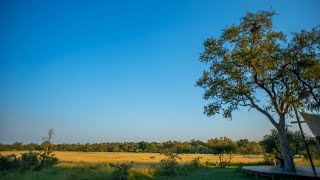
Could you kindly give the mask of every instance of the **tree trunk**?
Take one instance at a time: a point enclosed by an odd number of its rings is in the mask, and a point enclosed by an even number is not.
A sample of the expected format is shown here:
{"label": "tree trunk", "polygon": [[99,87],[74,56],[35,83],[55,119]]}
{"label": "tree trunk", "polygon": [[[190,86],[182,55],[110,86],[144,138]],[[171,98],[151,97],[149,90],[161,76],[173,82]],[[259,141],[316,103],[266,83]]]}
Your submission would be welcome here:
{"label": "tree trunk", "polygon": [[291,156],[291,151],[290,153],[289,145],[287,137],[287,133],[286,132],[284,123],[280,124],[278,128],[277,128],[279,133],[279,137],[281,149],[282,154],[284,162],[284,169],[287,171],[295,171],[295,166],[293,160]]}
{"label": "tree trunk", "polygon": [[315,138],[318,149],[318,153],[320,153],[320,136],[316,136]]}

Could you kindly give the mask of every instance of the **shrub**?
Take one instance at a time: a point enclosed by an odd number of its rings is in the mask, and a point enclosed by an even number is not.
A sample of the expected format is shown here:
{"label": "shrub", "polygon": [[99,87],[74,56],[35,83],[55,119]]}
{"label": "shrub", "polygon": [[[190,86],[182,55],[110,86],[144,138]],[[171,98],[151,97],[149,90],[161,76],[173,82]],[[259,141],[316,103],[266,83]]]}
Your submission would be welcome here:
{"label": "shrub", "polygon": [[8,170],[12,170],[17,168],[19,163],[19,159],[14,154],[6,156],[2,156],[0,153],[0,171]]}
{"label": "shrub", "polygon": [[33,152],[29,152],[27,153],[22,153],[20,159],[19,166],[19,170],[23,171],[30,170],[40,170],[41,168],[40,164],[39,155],[41,153]]}
{"label": "shrub", "polygon": [[58,163],[58,159],[56,158],[54,154],[51,154],[47,155],[43,152],[29,152],[27,153],[23,153],[22,152],[21,157],[17,158],[15,155],[1,156],[0,157],[0,170],[15,170],[26,171],[30,170],[37,171],[45,168],[50,167]]}
{"label": "shrub", "polygon": [[123,163],[119,164],[117,161],[117,164],[109,163],[109,164],[113,169],[112,175],[114,179],[119,179],[121,180],[128,179],[128,177],[131,172],[133,165],[131,164],[135,163],[133,161],[130,163]]}
{"label": "shrub", "polygon": [[[276,155],[264,153],[263,155],[264,159],[264,163],[266,164],[273,165],[274,164],[275,156]],[[280,164],[279,162],[278,164]]]}
{"label": "shrub", "polygon": [[217,164],[217,166],[221,168],[225,168],[228,164],[230,164],[234,156],[235,151],[236,153],[237,148],[236,144],[230,139],[225,137],[220,137],[222,138],[217,138],[208,140],[208,145],[210,149],[211,147],[212,152],[218,156],[219,161]]}
{"label": "shrub", "polygon": [[[318,153],[318,150],[316,146],[314,145],[309,145],[309,149],[311,157],[315,159],[320,159],[320,153]],[[301,154],[305,159],[309,159],[309,157],[307,153],[307,151],[302,151]]]}
{"label": "shrub", "polygon": [[[52,144],[51,140],[54,133],[54,129],[49,129],[48,133],[48,137],[43,138],[44,141],[41,146],[42,147],[40,152],[35,152],[21,153],[21,157],[17,158],[15,155],[3,156],[0,153],[0,170],[18,170],[22,171],[33,170],[40,170],[44,168],[50,167],[58,163],[59,161],[52,152]],[[17,143],[17,146],[23,145],[21,144]]]}
{"label": "shrub", "polygon": [[200,159],[203,157],[199,157],[199,156],[195,158],[191,161],[191,165],[195,168],[199,168],[200,166]]}
{"label": "shrub", "polygon": [[55,158],[55,154],[51,153],[47,154],[43,153],[40,153],[39,155],[40,165],[39,163],[40,169],[45,168],[52,167],[54,165],[59,163],[59,160],[56,156]]}
{"label": "shrub", "polygon": [[158,175],[167,176],[173,176],[177,174],[176,168],[178,164],[178,159],[180,159],[182,158],[178,156],[178,154],[170,152],[166,152],[164,155],[166,156],[166,158],[161,160],[159,164],[158,168],[157,168],[155,173]]}

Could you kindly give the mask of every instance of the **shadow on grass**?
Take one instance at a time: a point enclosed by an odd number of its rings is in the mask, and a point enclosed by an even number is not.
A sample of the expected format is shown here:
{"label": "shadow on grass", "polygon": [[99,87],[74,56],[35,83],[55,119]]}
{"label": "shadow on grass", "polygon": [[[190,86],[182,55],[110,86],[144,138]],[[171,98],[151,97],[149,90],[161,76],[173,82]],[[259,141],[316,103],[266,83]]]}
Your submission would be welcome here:
{"label": "shadow on grass", "polygon": [[171,177],[159,177],[156,179],[168,179],[187,180],[191,180],[195,179],[208,180],[216,179],[231,180],[251,180],[255,179],[255,178],[251,176],[247,176],[243,174],[236,168],[200,168],[194,172],[187,175]]}
{"label": "shadow on grass", "polygon": [[[239,168],[243,165],[262,165],[255,163],[236,163],[232,166],[228,168],[217,168],[211,167],[207,168],[203,167],[197,168],[193,168],[187,165],[179,165],[177,168],[177,172],[178,172],[176,176],[160,176],[156,177],[154,173],[156,166],[154,163],[135,163],[133,170],[129,175],[129,179],[185,179],[204,179],[202,180],[211,179],[237,179],[241,180],[250,179],[254,179],[253,177],[242,174]],[[0,172],[0,179],[4,180],[7,179],[18,179],[25,180],[36,179],[53,180],[57,179],[62,180],[73,180],[80,179],[84,180],[95,179],[113,179],[111,174],[112,168],[107,164],[91,164],[87,163],[77,167],[76,166],[70,167],[55,166],[50,168],[39,171],[28,171],[23,173],[18,171],[9,171]]]}
{"label": "shadow on grass", "polygon": [[90,179],[112,179],[111,175],[111,171],[102,166],[70,167],[71,168],[57,167],[57,166],[38,171],[29,171],[25,172],[13,171],[5,171],[0,173],[0,179],[4,180],[5,179],[14,179],[29,180],[34,179],[53,180],[57,179],[61,180],[68,179],[83,179],[81,180]]}

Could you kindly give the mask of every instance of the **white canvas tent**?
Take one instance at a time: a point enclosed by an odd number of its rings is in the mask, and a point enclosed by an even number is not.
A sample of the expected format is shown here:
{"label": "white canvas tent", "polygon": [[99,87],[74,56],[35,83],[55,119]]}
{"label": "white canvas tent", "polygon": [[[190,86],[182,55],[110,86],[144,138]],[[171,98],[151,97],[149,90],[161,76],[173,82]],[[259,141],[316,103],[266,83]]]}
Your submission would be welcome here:
{"label": "white canvas tent", "polygon": [[313,114],[303,113],[302,112],[300,113],[304,119],[306,123],[309,127],[311,131],[315,136],[315,137],[318,147],[319,153],[320,151],[320,115],[316,114]]}

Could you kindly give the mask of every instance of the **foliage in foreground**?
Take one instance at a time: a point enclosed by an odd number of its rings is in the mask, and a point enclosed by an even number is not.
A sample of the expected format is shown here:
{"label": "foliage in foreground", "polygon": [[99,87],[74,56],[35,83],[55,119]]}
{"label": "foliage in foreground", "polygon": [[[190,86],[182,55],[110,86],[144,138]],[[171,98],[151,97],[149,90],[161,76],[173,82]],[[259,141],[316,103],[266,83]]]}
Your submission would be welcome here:
{"label": "foliage in foreground", "polygon": [[[55,166],[39,171],[14,172],[10,171],[5,172],[1,171],[0,174],[0,179],[22,179],[20,180],[39,179],[53,180],[57,179],[61,180],[78,179],[92,179],[97,180],[114,179],[112,172],[112,168],[108,165],[100,164],[92,166],[92,165],[77,167],[68,168],[58,167]],[[128,179],[167,179],[219,179],[255,179],[251,177],[243,175],[235,168],[227,168],[223,169],[217,168],[203,168],[193,169],[188,164],[183,165],[179,165],[177,168],[178,175],[174,176],[158,176],[153,173],[154,168],[148,167],[142,167],[138,168],[134,167],[128,177]]]}
{"label": "foliage in foreground", "polygon": [[199,156],[197,157],[196,157],[192,160],[190,165],[195,168],[197,168],[201,167],[200,159],[203,158]]}
{"label": "foliage in foreground", "polygon": [[167,152],[163,154],[167,157],[165,159],[161,160],[157,169],[156,170],[156,174],[162,176],[160,175],[168,176],[172,176],[176,175],[177,171],[178,160],[181,160],[181,156],[180,158],[179,155],[170,151]]}
{"label": "foliage in foreground", "polygon": [[165,154],[166,158],[160,161],[160,163],[155,167],[154,174],[159,177],[163,176],[167,177],[171,177],[179,175],[187,175],[199,169],[205,167],[200,163],[200,159],[203,157],[196,157],[189,163],[183,164],[179,164],[178,161],[183,159],[177,154],[170,151],[167,151]]}
{"label": "foliage in foreground", "polygon": [[11,171],[13,170],[26,171],[30,170],[33,171],[37,171],[41,170],[45,168],[51,167],[59,162],[58,158],[53,154],[52,147],[53,146],[52,141],[52,137],[54,133],[54,129],[49,129],[48,133],[48,137],[44,137],[43,139],[44,141],[41,145],[41,151],[39,152],[35,152],[21,153],[21,157],[17,157],[14,154],[6,156],[2,156],[0,153],[0,171],[7,170]]}
{"label": "foliage in foreground", "polygon": [[119,163],[121,164],[117,163],[118,164],[109,163],[109,165],[113,168],[112,175],[114,179],[128,179],[129,176],[132,170],[133,166],[133,161],[130,163]]}
{"label": "foliage in foreground", "polygon": [[21,157],[16,157],[16,156],[12,154],[13,155],[4,156],[0,155],[0,169],[1,171],[5,170],[9,170],[9,171],[13,170],[26,171],[31,170],[38,171],[52,166],[58,163],[59,162],[58,158],[56,158],[54,154],[46,154],[43,152],[29,152],[27,153],[23,153],[22,152]]}

